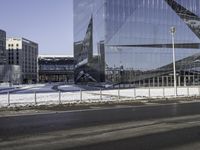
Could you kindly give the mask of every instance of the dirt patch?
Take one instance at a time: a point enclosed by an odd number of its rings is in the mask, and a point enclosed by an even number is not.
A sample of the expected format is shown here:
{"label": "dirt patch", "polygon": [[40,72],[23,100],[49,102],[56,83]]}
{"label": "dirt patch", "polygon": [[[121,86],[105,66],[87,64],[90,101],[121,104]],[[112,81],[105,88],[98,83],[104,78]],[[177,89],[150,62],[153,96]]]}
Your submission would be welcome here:
{"label": "dirt patch", "polygon": [[136,106],[145,105],[145,103],[141,101],[127,101],[119,102],[121,101],[118,101],[114,102],[101,102],[87,103],[69,104],[51,105],[47,105],[33,106],[15,107],[8,107],[0,108],[0,112],[5,111],[13,111],[18,112],[28,110],[49,111],[62,111],[75,110],[90,109],[96,107],[113,107],[118,105],[125,106],[129,105],[130,106]]}
{"label": "dirt patch", "polygon": [[66,104],[54,105],[56,104],[50,105],[31,106],[15,107],[8,107],[0,108],[0,117],[3,113],[3,115],[13,113],[17,114],[26,113],[34,113],[53,112],[65,111],[78,110],[90,109],[99,108],[107,108],[114,107],[138,106],[142,106],[148,104],[162,104],[181,103],[185,102],[186,103],[193,102],[197,101],[198,103],[200,101],[200,97],[183,97],[181,98],[171,98],[161,99],[157,99],[131,100],[116,101],[108,102],[94,102],[86,103],[82,102],[78,103]]}

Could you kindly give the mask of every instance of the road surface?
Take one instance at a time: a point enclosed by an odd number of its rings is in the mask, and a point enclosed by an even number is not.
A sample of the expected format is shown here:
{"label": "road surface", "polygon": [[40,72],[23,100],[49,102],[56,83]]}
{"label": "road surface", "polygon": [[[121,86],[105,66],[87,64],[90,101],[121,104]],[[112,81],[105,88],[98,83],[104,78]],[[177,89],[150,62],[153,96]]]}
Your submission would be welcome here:
{"label": "road surface", "polygon": [[194,103],[174,104],[147,106],[119,106],[111,108],[97,108],[85,110],[71,111],[43,114],[18,116],[0,117],[0,149],[49,149],[74,149],[78,150],[91,149],[102,149],[106,150],[113,149],[117,150],[126,149],[179,149],[200,147],[198,143],[200,140],[200,103]]}

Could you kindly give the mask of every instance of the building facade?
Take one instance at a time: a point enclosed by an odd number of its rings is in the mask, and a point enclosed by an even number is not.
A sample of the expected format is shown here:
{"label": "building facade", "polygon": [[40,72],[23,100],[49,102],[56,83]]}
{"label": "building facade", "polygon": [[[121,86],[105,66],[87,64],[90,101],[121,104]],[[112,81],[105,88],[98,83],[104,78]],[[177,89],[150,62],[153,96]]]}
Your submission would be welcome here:
{"label": "building facade", "polygon": [[2,30],[0,30],[0,65],[5,65],[6,63],[6,32]]}
{"label": "building facade", "polygon": [[8,60],[6,56],[6,32],[2,30],[0,30],[0,83],[6,82],[7,83],[17,84],[21,83],[21,67],[18,65],[10,65],[8,64]]}
{"label": "building facade", "polygon": [[22,77],[22,82],[25,83],[36,83],[37,81],[38,69],[37,65],[38,53],[38,44],[29,40],[22,38],[7,38],[6,43],[6,47],[7,51],[6,52],[8,63],[8,65],[18,65],[21,67]]}
{"label": "building facade", "polygon": [[17,84],[21,84],[22,82],[22,78],[21,67],[18,65],[0,65],[0,83],[4,83]]}
{"label": "building facade", "polygon": [[194,0],[114,0],[74,0],[74,44],[75,66],[75,82],[110,82],[115,84],[124,83],[128,83],[137,86],[173,86],[173,75],[172,38],[170,33],[170,29],[173,25],[176,29],[175,42],[177,85],[181,86],[188,85],[200,85],[200,0]]}
{"label": "building facade", "polygon": [[74,58],[70,56],[47,56],[43,55],[45,56],[40,56],[38,60],[39,70],[39,82],[45,83],[48,82],[60,82],[73,83],[74,81]]}

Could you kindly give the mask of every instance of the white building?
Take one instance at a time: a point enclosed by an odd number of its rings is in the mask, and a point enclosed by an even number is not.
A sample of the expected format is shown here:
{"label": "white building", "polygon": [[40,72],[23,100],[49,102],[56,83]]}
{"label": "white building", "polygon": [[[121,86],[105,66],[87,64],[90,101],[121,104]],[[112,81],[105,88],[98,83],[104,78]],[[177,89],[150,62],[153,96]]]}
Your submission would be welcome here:
{"label": "white building", "polygon": [[10,65],[18,65],[21,67],[22,75],[22,82],[25,83],[33,83],[37,82],[37,77],[38,69],[37,65],[38,53],[38,44],[24,38],[7,38],[6,42],[6,46],[7,52],[6,51],[8,63]]}

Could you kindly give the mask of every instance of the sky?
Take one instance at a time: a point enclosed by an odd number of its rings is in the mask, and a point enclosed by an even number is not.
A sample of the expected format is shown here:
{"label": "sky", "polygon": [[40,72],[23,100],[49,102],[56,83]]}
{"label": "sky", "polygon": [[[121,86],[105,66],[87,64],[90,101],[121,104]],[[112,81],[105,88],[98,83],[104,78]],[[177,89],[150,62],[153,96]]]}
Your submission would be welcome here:
{"label": "sky", "polygon": [[0,29],[7,31],[7,37],[23,37],[38,43],[39,45],[39,54],[46,55],[73,55],[73,0],[0,0]]}

